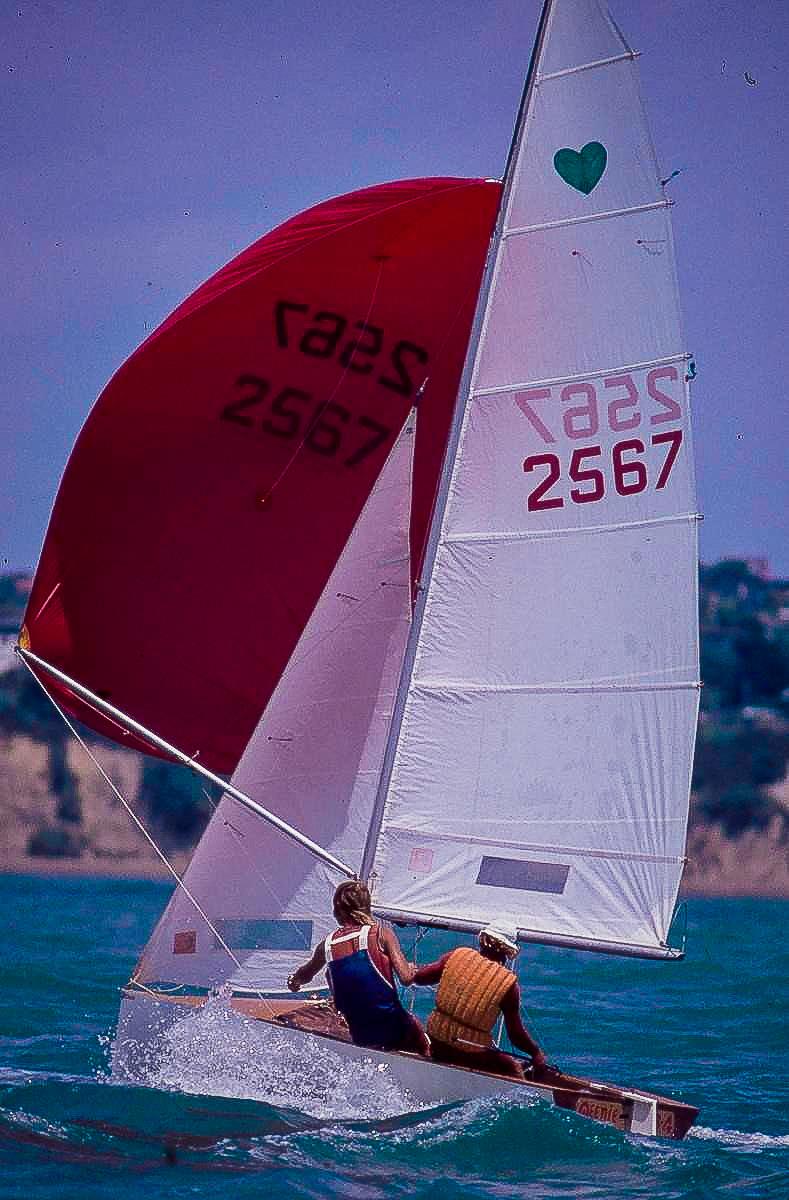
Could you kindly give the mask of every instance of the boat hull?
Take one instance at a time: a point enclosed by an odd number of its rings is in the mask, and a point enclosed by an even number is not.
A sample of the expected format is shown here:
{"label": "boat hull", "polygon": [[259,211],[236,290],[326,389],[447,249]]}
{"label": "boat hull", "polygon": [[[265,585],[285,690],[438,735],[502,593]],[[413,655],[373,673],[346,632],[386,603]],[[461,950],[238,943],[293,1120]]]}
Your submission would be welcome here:
{"label": "boat hull", "polygon": [[[611,1125],[625,1132],[678,1139],[683,1138],[699,1113],[695,1107],[637,1089],[626,1089],[556,1072],[544,1080],[518,1080],[468,1068],[437,1063],[410,1053],[379,1051],[357,1046],[320,1018],[325,1004],[283,998],[263,1001],[249,997],[234,996],[227,999],[231,1008],[261,1030],[275,1028],[299,1058],[313,1051],[318,1038],[343,1060],[375,1063],[418,1106],[450,1103],[497,1096],[516,1098],[528,1095],[552,1101],[556,1106]],[[113,1054],[114,1074],[139,1080],[156,1057],[167,1052],[166,1034],[173,1024],[204,1005],[206,997],[176,996],[130,988],[124,990]],[[260,1039],[261,1057],[268,1053],[264,1036]]]}

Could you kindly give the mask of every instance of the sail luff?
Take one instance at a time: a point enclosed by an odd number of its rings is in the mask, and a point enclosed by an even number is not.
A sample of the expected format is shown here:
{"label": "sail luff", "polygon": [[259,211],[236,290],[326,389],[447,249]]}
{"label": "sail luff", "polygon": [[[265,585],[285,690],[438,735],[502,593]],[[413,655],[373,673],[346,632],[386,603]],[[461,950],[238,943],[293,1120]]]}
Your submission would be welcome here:
{"label": "sail luff", "polygon": [[532,53],[507,158],[500,200],[479,292],[464,365],[442,465],[417,593],[411,627],[405,653],[377,792],[361,868],[361,879],[368,880],[377,849],[386,798],[392,774],[425,608],[430,580],[435,562],[452,478],[475,366],[477,351],[486,316],[488,298],[497,263],[497,252],[503,236],[504,220],[515,171],[521,128],[527,116],[542,47],[549,24],[554,0],[544,0]]}

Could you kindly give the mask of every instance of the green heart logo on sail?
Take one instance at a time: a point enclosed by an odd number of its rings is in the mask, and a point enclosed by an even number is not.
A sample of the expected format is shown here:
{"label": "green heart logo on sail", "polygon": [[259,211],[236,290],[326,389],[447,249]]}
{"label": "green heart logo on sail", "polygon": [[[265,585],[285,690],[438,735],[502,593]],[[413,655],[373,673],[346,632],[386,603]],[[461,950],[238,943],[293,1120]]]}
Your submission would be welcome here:
{"label": "green heart logo on sail", "polygon": [[587,195],[594,189],[605,171],[607,163],[607,151],[600,142],[590,142],[583,146],[580,152],[567,148],[560,149],[554,156],[554,166],[557,172],[566,183]]}

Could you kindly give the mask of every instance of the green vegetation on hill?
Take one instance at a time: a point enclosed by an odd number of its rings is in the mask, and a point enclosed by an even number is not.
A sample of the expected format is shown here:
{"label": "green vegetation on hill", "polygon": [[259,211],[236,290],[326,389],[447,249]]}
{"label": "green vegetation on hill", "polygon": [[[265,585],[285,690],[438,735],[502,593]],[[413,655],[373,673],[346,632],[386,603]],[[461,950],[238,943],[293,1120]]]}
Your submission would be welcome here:
{"label": "green vegetation on hill", "polygon": [[766,789],[785,778],[789,751],[789,589],[787,582],[765,579],[742,560],[725,560],[700,569],[701,676],[704,682],[694,768],[694,820],[719,824],[730,838],[750,829],[763,829],[777,816],[786,824],[789,817]]}
{"label": "green vegetation on hill", "polygon": [[[718,824],[729,838],[749,830],[766,828],[777,817],[789,830],[789,815],[767,790],[786,777],[789,735],[789,583],[767,579],[744,560],[726,560],[700,568],[701,674],[704,682],[693,779],[694,798],[691,819],[697,824]],[[56,799],[55,823],[41,827],[31,836],[29,852],[52,856],[80,855],[84,844],[78,783],[68,766],[66,751],[68,732],[50,703],[25,669],[16,666],[0,675],[0,734],[23,733],[48,746],[50,791]],[[153,757],[145,761],[137,802],[161,841],[173,848],[193,843],[206,823],[213,800],[203,782],[185,769]],[[0,576],[0,631],[18,627],[23,615],[27,581],[24,576]],[[102,741],[88,729],[81,732],[94,743]]]}

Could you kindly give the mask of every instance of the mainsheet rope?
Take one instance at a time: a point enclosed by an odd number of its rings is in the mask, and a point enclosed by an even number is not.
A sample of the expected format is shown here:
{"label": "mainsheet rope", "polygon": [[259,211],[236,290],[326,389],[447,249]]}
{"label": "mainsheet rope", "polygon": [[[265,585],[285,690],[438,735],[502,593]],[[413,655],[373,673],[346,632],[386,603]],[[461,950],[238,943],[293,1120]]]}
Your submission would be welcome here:
{"label": "mainsheet rope", "polygon": [[[183,891],[219,944],[225,951],[238,969],[243,972],[243,966],[171,863],[103,767],[43,682],[23,657],[22,661],[36,682],[55,708],[69,730],[127,812],[139,830],[178,885]],[[273,1007],[263,994],[255,989],[252,989],[265,1006],[271,1017],[276,1015]],[[135,979],[135,984],[146,990],[150,990]]]}
{"label": "mainsheet rope", "polygon": [[[414,966],[418,966],[418,950],[419,944],[425,935],[427,931],[425,927],[416,925],[414,939],[410,952],[410,958]],[[412,1015],[414,1013],[416,994],[416,987],[412,984],[408,989],[408,1008]],[[406,990],[398,981],[402,1001],[403,997],[402,993]]]}

